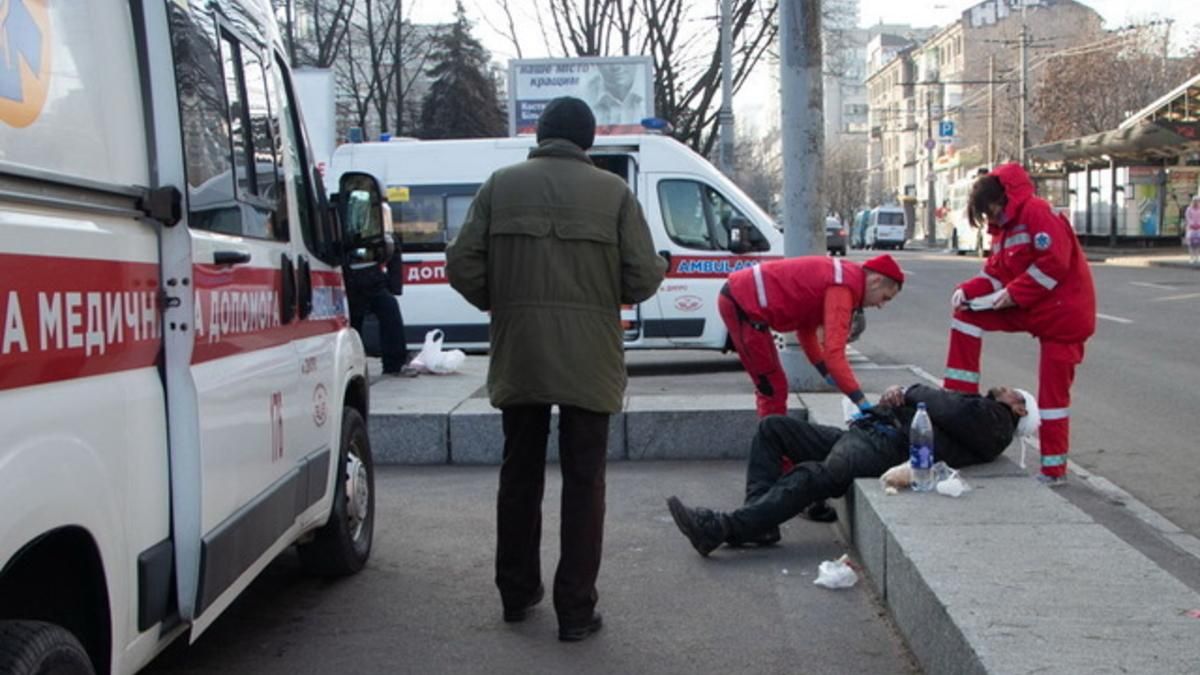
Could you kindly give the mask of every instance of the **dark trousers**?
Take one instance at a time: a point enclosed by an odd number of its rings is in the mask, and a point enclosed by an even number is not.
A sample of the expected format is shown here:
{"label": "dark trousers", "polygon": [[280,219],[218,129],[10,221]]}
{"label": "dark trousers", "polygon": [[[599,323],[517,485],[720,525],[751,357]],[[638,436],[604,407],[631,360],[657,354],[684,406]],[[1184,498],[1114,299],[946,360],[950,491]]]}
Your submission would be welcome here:
{"label": "dark trousers", "polygon": [[347,295],[352,327],[361,333],[366,313],[375,313],[379,324],[379,338],[383,373],[398,373],[407,360],[408,353],[404,325],[398,302],[388,288],[386,275],[379,266],[362,269],[350,269],[346,270]]}
{"label": "dark trousers", "polygon": [[[855,478],[878,476],[907,457],[907,443],[897,428],[888,431],[866,424],[846,430],[810,423],[782,416],[763,418],[753,440],[747,471],[746,504],[730,514],[731,538],[745,541],[793,517],[818,500],[839,497],[845,494]],[[781,476],[780,460],[787,456],[796,466]]]}
{"label": "dark trousers", "polygon": [[[579,626],[590,620],[597,598],[595,584],[601,560],[605,509],[605,473],[609,415],[560,405],[559,442],[562,479],[560,558],[554,580],[553,598],[560,625]],[[498,536],[496,562],[496,582],[505,608],[527,605],[541,583],[540,561],[541,513],[551,406],[547,405],[505,407],[502,412],[505,441],[497,505]]]}

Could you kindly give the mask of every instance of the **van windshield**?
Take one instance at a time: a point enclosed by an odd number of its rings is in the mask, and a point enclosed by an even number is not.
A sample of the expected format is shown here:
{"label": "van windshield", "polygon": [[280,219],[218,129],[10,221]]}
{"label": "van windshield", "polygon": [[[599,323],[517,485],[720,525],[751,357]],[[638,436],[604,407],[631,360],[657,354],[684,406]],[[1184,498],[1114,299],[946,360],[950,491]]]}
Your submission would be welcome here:
{"label": "van windshield", "polygon": [[440,185],[407,187],[407,191],[394,189],[406,186],[389,186],[389,195],[401,194],[406,196],[400,199],[393,198],[389,203],[393,217],[393,230],[401,244],[403,252],[441,252],[459,232],[466,217],[468,209],[479,186],[473,185]]}

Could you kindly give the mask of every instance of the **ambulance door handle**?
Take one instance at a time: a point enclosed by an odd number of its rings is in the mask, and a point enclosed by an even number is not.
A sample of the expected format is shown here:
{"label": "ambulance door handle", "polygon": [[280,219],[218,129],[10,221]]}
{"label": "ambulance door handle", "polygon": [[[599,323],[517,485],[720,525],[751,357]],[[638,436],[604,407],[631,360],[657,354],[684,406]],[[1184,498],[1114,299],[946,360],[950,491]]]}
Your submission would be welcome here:
{"label": "ambulance door handle", "polygon": [[249,251],[233,250],[218,250],[213,253],[213,261],[215,265],[232,265],[245,264],[250,262],[252,257]]}

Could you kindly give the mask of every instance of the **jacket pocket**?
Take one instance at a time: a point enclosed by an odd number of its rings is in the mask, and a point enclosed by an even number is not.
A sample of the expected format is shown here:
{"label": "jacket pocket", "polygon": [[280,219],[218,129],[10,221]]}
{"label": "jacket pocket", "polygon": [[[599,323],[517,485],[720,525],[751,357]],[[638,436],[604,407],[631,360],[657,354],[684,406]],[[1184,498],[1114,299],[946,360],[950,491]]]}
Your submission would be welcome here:
{"label": "jacket pocket", "polygon": [[574,240],[589,241],[614,246],[618,244],[618,234],[615,220],[607,218],[576,218],[560,216],[554,219],[553,224],[556,237],[562,240]]}
{"label": "jacket pocket", "polygon": [[499,235],[541,237],[545,237],[550,234],[552,227],[551,219],[545,216],[535,215],[525,215],[518,218],[504,218],[498,219],[491,224],[491,236]]}

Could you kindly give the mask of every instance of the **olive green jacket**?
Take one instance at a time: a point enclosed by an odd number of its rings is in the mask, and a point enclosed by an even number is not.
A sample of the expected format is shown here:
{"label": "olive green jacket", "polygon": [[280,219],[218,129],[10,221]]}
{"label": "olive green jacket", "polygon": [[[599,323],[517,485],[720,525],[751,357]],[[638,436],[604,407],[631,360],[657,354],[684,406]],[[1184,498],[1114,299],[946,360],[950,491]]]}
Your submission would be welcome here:
{"label": "olive green jacket", "polygon": [[530,151],[528,160],[496,171],[479,189],[458,237],[447,247],[447,274],[452,287],[479,309],[491,312],[489,388],[491,403],[498,408],[534,404],[561,404],[603,413],[621,411],[626,380],[619,306],[641,302],[655,294],[667,265],[655,252],[649,229],[636,199],[622,178],[594,166],[586,154],[567,140],[547,139]]}

